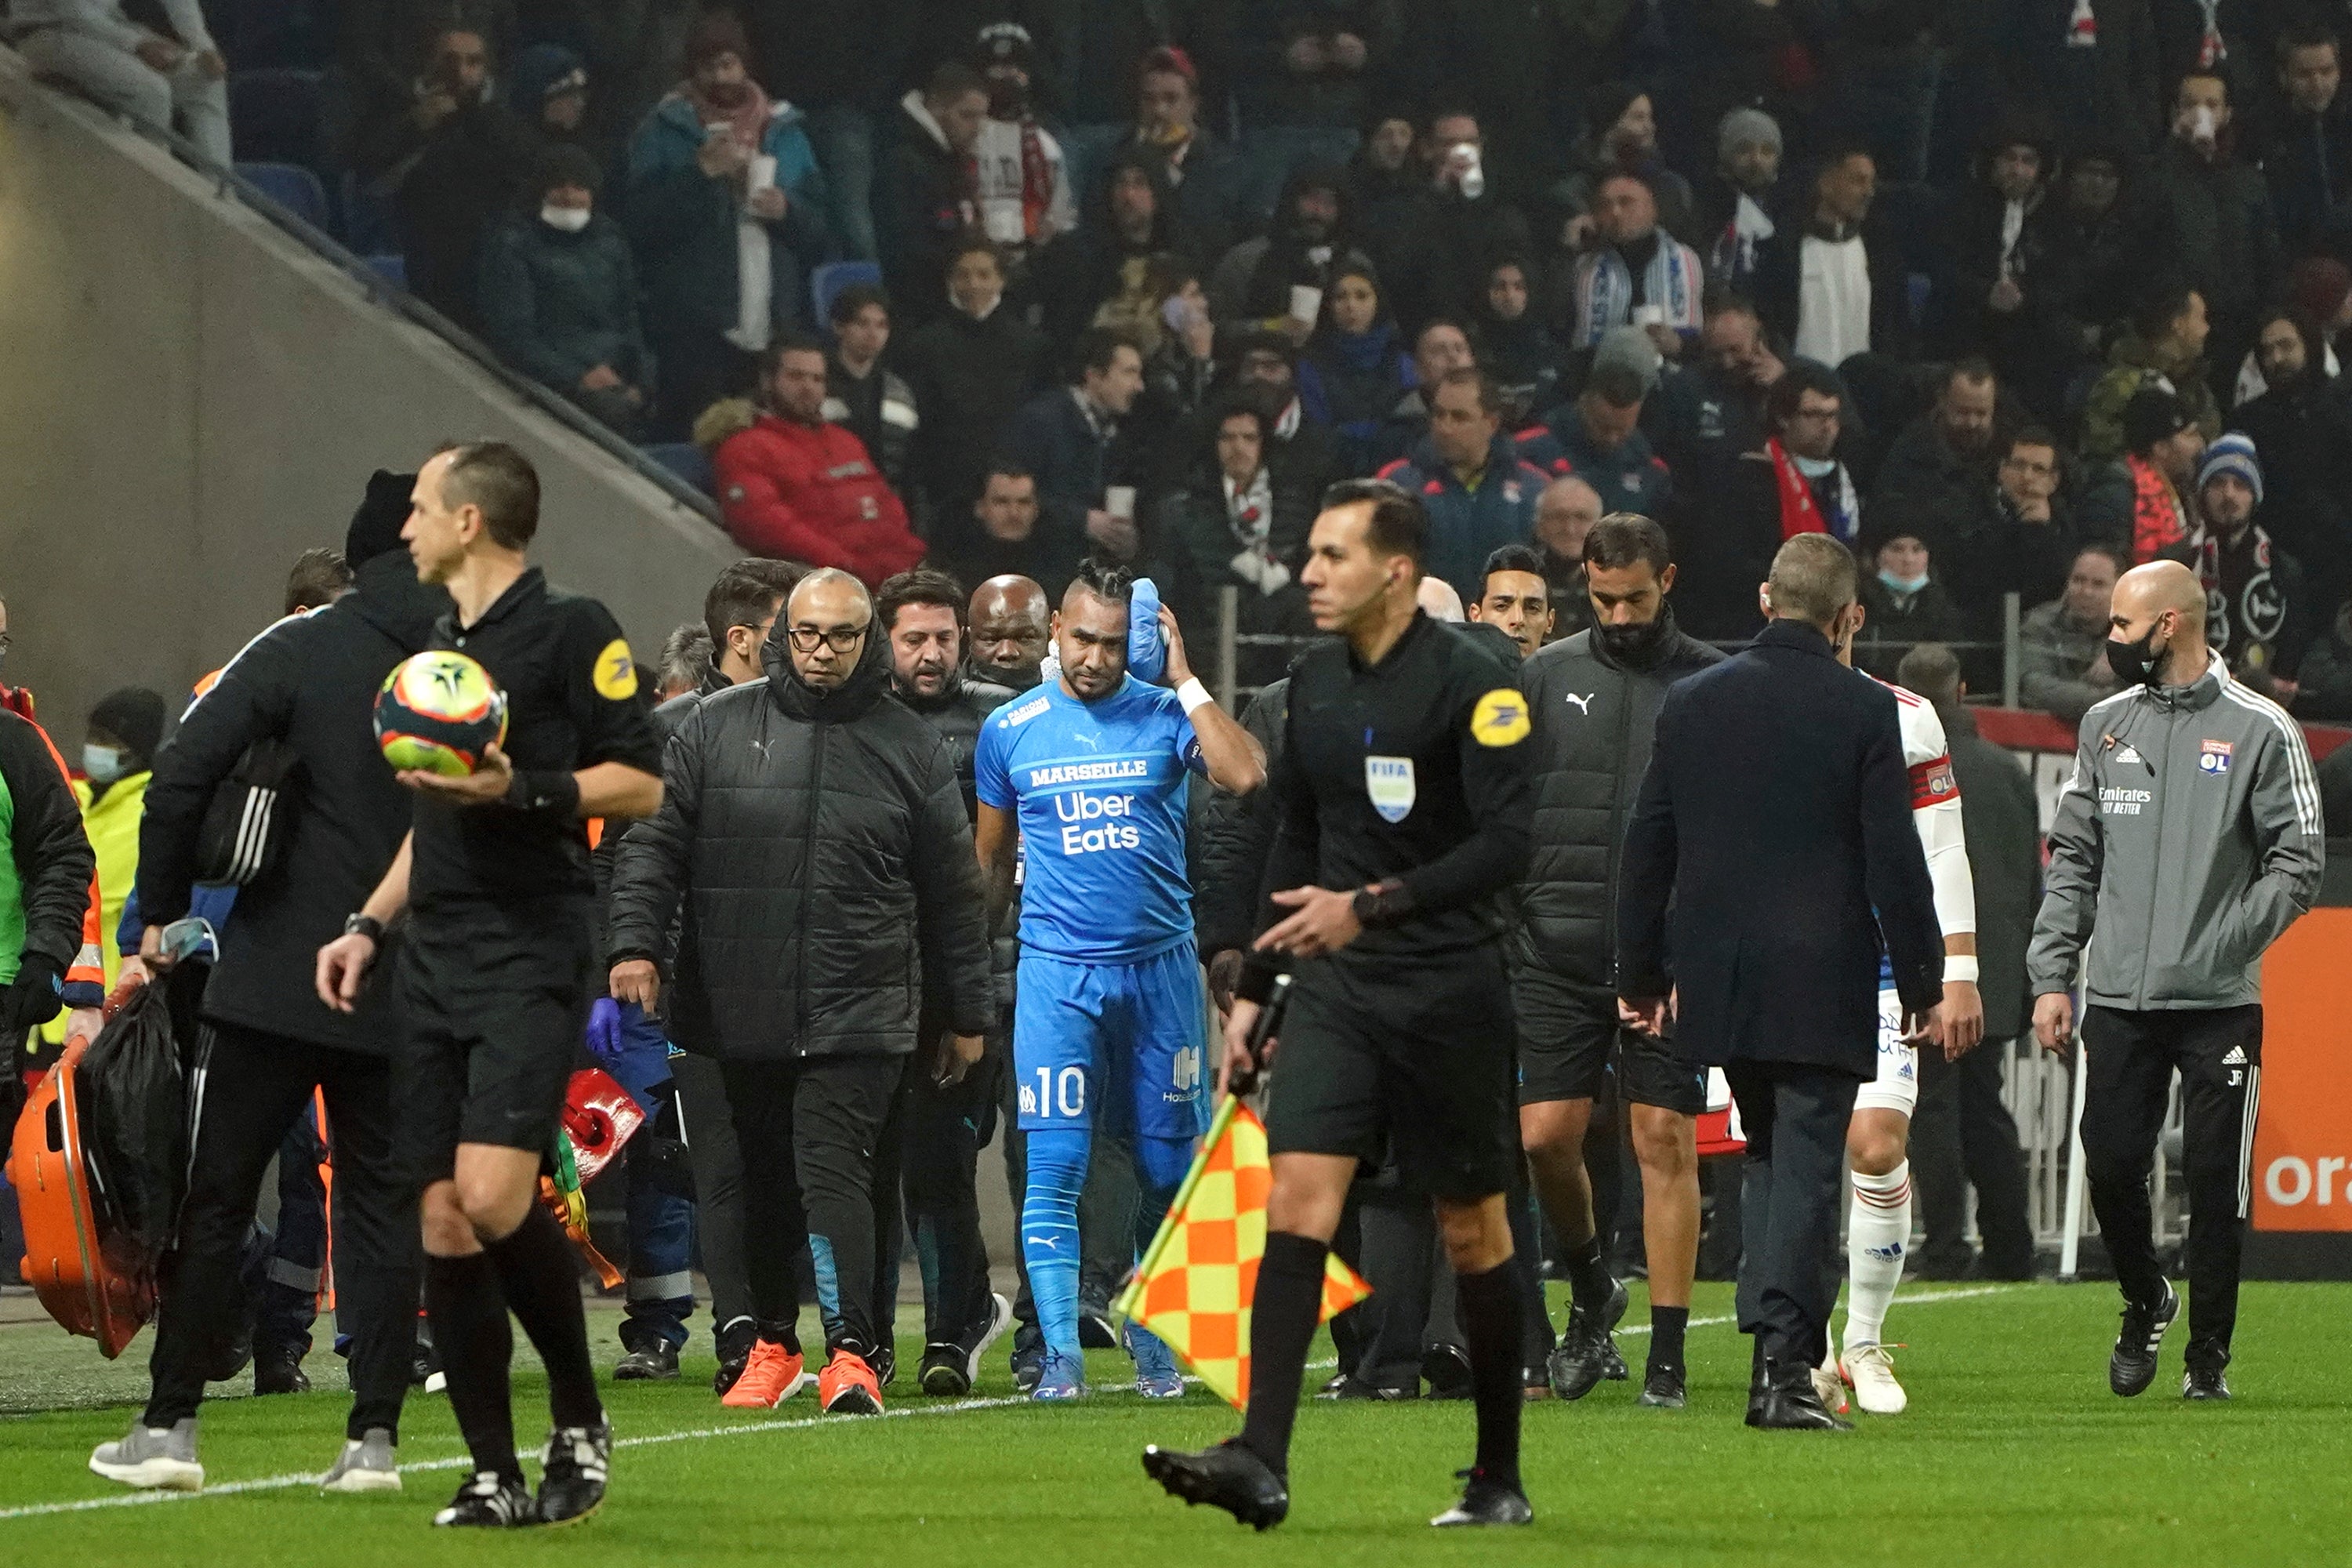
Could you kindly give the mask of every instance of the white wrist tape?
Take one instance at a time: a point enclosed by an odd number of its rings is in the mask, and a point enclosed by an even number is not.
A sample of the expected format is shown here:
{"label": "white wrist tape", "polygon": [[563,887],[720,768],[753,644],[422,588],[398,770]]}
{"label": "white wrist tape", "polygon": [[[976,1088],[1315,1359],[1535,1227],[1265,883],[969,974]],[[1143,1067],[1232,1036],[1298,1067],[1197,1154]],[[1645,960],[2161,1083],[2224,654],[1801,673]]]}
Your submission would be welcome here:
{"label": "white wrist tape", "polygon": [[1176,689],[1183,712],[1188,718],[1200,708],[1211,704],[1215,700],[1198,677],[1189,679]]}
{"label": "white wrist tape", "polygon": [[1974,954],[1948,954],[1945,956],[1942,979],[1946,984],[1965,982],[1975,984],[1979,978],[1979,960]]}

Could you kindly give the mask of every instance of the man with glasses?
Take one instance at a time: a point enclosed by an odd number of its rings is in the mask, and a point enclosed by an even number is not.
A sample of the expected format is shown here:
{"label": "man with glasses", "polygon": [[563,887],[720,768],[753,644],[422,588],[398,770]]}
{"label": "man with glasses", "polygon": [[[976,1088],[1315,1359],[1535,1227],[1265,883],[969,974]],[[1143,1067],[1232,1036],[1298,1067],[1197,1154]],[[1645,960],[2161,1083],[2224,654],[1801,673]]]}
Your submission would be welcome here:
{"label": "man with glasses", "polygon": [[[612,994],[650,1009],[668,988],[671,1039],[719,1063],[744,1168],[748,1266],[758,1340],[726,1403],[736,1407],[772,1407],[808,1382],[797,1329],[796,1258],[803,1217],[818,1282],[828,1359],[816,1379],[821,1407],[831,1414],[879,1414],[876,1148],[917,1039],[927,983],[948,1015],[949,1047],[920,1068],[952,1084],[978,1061],[992,1011],[989,955],[971,838],[950,744],[920,717],[888,697],[892,664],[866,589],[846,572],[825,568],[805,577],[788,598],[766,677],[703,699],[667,749],[665,807],[623,839],[615,868],[609,939]],[[682,912],[682,934],[671,962],[667,932]]]}

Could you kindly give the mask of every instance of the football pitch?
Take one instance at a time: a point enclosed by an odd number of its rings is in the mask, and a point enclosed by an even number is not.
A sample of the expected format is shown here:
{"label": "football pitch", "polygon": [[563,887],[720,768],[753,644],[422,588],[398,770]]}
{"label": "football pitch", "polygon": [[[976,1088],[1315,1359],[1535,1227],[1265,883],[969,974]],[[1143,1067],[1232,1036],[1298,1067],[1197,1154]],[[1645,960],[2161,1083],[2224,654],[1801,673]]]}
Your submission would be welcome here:
{"label": "football pitch", "polygon": [[[460,1479],[461,1447],[443,1398],[414,1396],[403,1432],[404,1496],[327,1499],[310,1484],[340,1444],[346,1401],[338,1363],[322,1349],[308,1363],[320,1388],[303,1397],[221,1399],[206,1405],[201,1450],[211,1490],[142,1500],[86,1471],[89,1447],[121,1433],[134,1407],[146,1341],[111,1367],[52,1329],[19,1324],[1,1337],[0,1470],[0,1554],[12,1562],[362,1565],[446,1563],[1150,1565],[1501,1562],[1557,1564],[2119,1563],[2307,1563],[2352,1562],[2352,1286],[2253,1284],[2244,1289],[2231,1405],[2188,1406],[2178,1396],[2185,1323],[2173,1331],[2156,1386],[2134,1402],[2109,1394],[2103,1368],[2117,1318],[2112,1285],[1907,1286],[1888,1322],[1912,1409],[1845,1436],[1752,1432],[1742,1426],[1748,1346],[1728,1323],[1729,1287],[1700,1285],[1689,1342],[1692,1408],[1657,1413],[1634,1407],[1644,1337],[1620,1335],[1637,1382],[1605,1384],[1577,1405],[1541,1401],[1526,1411],[1525,1472],[1538,1522],[1525,1531],[1441,1535],[1426,1528],[1470,1454],[1466,1404],[1309,1404],[1299,1421],[1290,1521],[1266,1537],[1162,1497],[1139,1472],[1142,1444],[1200,1446],[1232,1430],[1233,1413],[1199,1388],[1180,1403],[1147,1406],[1125,1383],[1125,1357],[1096,1352],[1097,1394],[1076,1406],[1037,1407],[1013,1397],[1000,1342],[972,1398],[946,1403],[893,1389],[883,1419],[818,1418],[806,1393],[774,1412],[722,1411],[709,1390],[709,1355],[690,1355],[679,1382],[608,1388],[618,1447],[612,1495],[601,1513],[571,1529],[454,1538],[425,1522]],[[541,1385],[524,1372],[516,1390],[519,1435],[543,1432]],[[592,1310],[600,1363],[612,1364],[615,1315]],[[1638,1289],[1627,1325],[1647,1322]]]}

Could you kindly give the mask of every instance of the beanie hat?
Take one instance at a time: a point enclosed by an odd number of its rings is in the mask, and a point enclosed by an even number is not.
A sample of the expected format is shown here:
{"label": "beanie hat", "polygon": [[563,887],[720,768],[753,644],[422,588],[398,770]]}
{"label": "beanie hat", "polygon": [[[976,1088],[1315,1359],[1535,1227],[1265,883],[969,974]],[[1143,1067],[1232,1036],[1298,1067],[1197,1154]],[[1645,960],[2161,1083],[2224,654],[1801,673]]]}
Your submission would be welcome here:
{"label": "beanie hat", "polygon": [[2352,291],[2352,269],[2335,258],[2305,258],[2295,262],[2290,271],[2286,295],[2290,301],[2305,311],[2326,331]]}
{"label": "beanie hat", "polygon": [[2216,477],[2231,473],[2244,481],[2252,493],[2255,505],[2261,506],[2263,495],[2263,481],[2257,447],[2251,437],[2232,431],[2216,439],[2207,449],[2197,472],[2197,487],[2200,490]]}
{"label": "beanie hat", "polygon": [[1609,330],[1601,339],[1594,352],[1593,368],[1596,372],[1606,365],[1621,365],[1634,372],[1642,380],[1645,395],[1655,390],[1663,368],[1663,355],[1645,328],[1622,325]]}
{"label": "beanie hat", "polygon": [[2177,395],[2160,387],[2146,386],[2133,395],[2125,410],[2122,422],[2127,451],[2141,454],[2194,423],[2191,416]]}
{"label": "beanie hat", "polygon": [[744,26],[732,12],[723,11],[707,12],[693,24],[687,36],[684,49],[685,65],[690,73],[720,54],[732,53],[749,68],[752,58]]}
{"label": "beanie hat", "polygon": [[1027,28],[1013,21],[1003,20],[992,23],[978,31],[975,48],[975,63],[982,70],[993,64],[1010,64],[1026,71],[1034,68],[1035,53],[1033,37]]}
{"label": "beanie hat", "polygon": [[1719,160],[1727,162],[1738,147],[1759,143],[1768,145],[1778,151],[1783,147],[1782,132],[1773,118],[1760,109],[1740,106],[1724,115],[1718,125],[1717,149]]}
{"label": "beanie hat", "polygon": [[348,566],[356,573],[366,562],[402,547],[400,533],[410,510],[410,498],[417,475],[379,469],[371,476],[364,499],[356,510],[348,527],[343,554]]}
{"label": "beanie hat", "polygon": [[572,50],[556,44],[536,44],[517,53],[506,73],[509,108],[528,120],[536,121],[545,101],[567,92],[586,92],[589,81],[582,58]]}
{"label": "beanie hat", "polygon": [[128,687],[107,695],[91,710],[89,727],[102,731],[125,744],[136,762],[151,763],[160,744],[165,719],[165,704],[161,695],[146,688]]}

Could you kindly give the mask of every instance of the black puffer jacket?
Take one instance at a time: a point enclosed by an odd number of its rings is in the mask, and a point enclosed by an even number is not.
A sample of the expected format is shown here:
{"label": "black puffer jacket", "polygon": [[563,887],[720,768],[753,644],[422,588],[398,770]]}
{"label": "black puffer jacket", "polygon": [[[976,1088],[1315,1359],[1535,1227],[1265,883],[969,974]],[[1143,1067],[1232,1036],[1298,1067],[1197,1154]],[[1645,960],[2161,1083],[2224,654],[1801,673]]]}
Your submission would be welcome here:
{"label": "black puffer jacket", "polygon": [[729,1060],[778,1060],[814,1056],[906,1054],[915,1049],[927,969],[959,1034],[982,1034],[993,1017],[982,902],[970,827],[961,808],[950,747],[931,727],[888,695],[887,643],[870,637],[856,669],[839,689],[819,694],[796,678],[782,642],[772,638],[764,651],[768,678],[702,698],[667,745],[663,808],[624,837],[615,868],[609,934],[610,960],[660,959],[674,911],[683,910],[668,1010],[672,1039],[684,1049]]}
{"label": "black puffer jacket", "polygon": [[[1206,793],[1200,816],[1195,906],[1200,951],[1204,959],[1223,950],[1246,948],[1256,932],[1263,871],[1271,854],[1279,821],[1272,792],[1262,789],[1244,796],[1213,788]],[[1263,746],[1269,772],[1282,752],[1286,733],[1289,682],[1287,675],[1264,687],[1242,712],[1241,723]]]}
{"label": "black puffer jacket", "polygon": [[1675,628],[1670,607],[1663,635],[1643,668],[1631,668],[1612,659],[1589,629],[1543,647],[1521,666],[1522,685],[1534,722],[1536,801],[1529,869],[1520,887],[1521,924],[1510,948],[1514,962],[1538,966],[1571,983],[1605,989],[1612,984],[1616,872],[1624,830],[1650,758],[1658,709],[1673,683],[1723,658],[1722,654]]}
{"label": "black puffer jacket", "polygon": [[957,782],[962,795],[968,822],[976,819],[976,790],[974,759],[979,732],[988,717],[1016,695],[1011,689],[976,679],[960,668],[952,673],[950,686],[937,699],[927,701],[898,691],[899,700],[929,723],[950,746]]}

